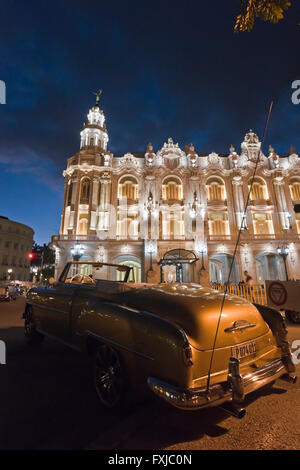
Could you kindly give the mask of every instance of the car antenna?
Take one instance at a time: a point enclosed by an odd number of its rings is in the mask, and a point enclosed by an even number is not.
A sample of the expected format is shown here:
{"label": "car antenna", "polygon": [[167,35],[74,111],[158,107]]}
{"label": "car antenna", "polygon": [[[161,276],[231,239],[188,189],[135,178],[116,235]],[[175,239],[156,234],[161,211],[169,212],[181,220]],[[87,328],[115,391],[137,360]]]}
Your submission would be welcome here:
{"label": "car antenna", "polygon": [[257,169],[261,154],[264,141],[270,118],[273,107],[273,101],[271,101],[268,112],[266,120],[263,134],[260,147],[255,163],[255,165],[250,185],[248,192],[246,203],[244,209],[242,219],[240,225],[236,242],[232,258],[228,275],[221,304],[219,316],[212,350],[209,367],[207,381],[206,389],[206,393],[209,397],[211,372],[216,342],[218,333],[222,314],[227,292],[231,274],[233,268],[237,250],[239,244],[241,233],[244,228],[244,223],[252,189],[253,184]]}

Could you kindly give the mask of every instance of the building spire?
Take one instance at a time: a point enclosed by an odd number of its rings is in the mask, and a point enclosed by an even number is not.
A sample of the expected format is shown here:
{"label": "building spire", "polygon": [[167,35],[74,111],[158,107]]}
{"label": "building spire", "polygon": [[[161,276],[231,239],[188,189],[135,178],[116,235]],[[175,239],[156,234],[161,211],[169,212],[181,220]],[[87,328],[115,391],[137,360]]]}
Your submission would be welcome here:
{"label": "building spire", "polygon": [[102,94],[102,90],[97,91],[99,92],[93,92],[93,93],[96,97],[96,105],[99,106],[100,97]]}

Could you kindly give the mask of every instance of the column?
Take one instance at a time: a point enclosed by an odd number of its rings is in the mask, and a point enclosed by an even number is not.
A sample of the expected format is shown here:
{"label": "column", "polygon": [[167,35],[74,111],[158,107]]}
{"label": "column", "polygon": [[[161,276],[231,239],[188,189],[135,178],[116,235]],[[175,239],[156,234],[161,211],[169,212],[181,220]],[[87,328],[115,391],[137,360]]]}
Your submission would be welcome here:
{"label": "column", "polygon": [[99,180],[98,178],[94,178],[93,180],[92,193],[91,205],[90,230],[96,231],[97,213],[98,196],[99,190]]}
{"label": "column", "polygon": [[234,178],[232,182],[233,187],[234,201],[235,210],[237,227],[238,229],[241,227],[242,219],[244,211],[244,202],[242,185],[243,185],[242,181]]}
{"label": "column", "polygon": [[278,212],[281,226],[282,229],[286,230],[290,228],[289,213],[287,209],[287,205],[285,196],[284,191],[284,184],[282,181],[278,181],[274,180],[273,184],[275,195],[276,200],[278,208]]}

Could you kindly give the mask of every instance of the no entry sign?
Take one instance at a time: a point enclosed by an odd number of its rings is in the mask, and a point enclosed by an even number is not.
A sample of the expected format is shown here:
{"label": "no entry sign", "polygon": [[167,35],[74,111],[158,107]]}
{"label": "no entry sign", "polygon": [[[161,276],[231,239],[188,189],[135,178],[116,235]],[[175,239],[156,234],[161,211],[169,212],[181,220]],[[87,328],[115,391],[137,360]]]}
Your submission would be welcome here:
{"label": "no entry sign", "polygon": [[271,302],[277,306],[281,306],[282,305],[286,302],[287,298],[287,291],[283,284],[279,282],[272,282],[269,286],[268,292]]}

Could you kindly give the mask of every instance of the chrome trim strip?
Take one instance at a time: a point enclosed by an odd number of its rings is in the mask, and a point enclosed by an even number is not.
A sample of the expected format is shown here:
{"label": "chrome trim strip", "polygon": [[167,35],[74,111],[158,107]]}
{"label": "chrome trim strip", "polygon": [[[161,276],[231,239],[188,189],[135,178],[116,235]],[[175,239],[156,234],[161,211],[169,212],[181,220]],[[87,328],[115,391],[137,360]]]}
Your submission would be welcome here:
{"label": "chrome trim strip", "polygon": [[69,311],[66,311],[54,308],[47,305],[39,304],[36,303],[31,301],[30,304],[28,301],[28,305],[29,304],[38,308],[46,310],[54,311],[58,313],[61,313],[65,315],[69,315]]}
{"label": "chrome trim strip", "polygon": [[256,326],[256,324],[250,323],[246,323],[248,324],[234,326],[234,325],[231,327],[229,327],[223,330],[226,332],[231,332],[244,329],[251,328]]}
{"label": "chrome trim strip", "polygon": [[[147,380],[148,385],[153,392],[161,398],[165,400],[175,407],[186,410],[197,409],[219,405],[227,401],[232,401],[233,397],[233,393],[232,386],[228,382],[219,383],[211,386],[208,395],[206,387],[191,389],[182,389],[164,382],[154,377],[149,377]],[[285,373],[285,367],[282,359],[277,359],[264,366],[253,371],[253,372],[241,377],[245,395],[275,380]]]}
{"label": "chrome trim strip", "polygon": [[154,361],[155,359],[152,357],[140,352],[127,347],[110,339],[104,337],[93,332],[89,330],[87,330],[87,335],[95,337],[103,341],[107,342],[123,349],[127,351],[137,355],[146,359]]}

